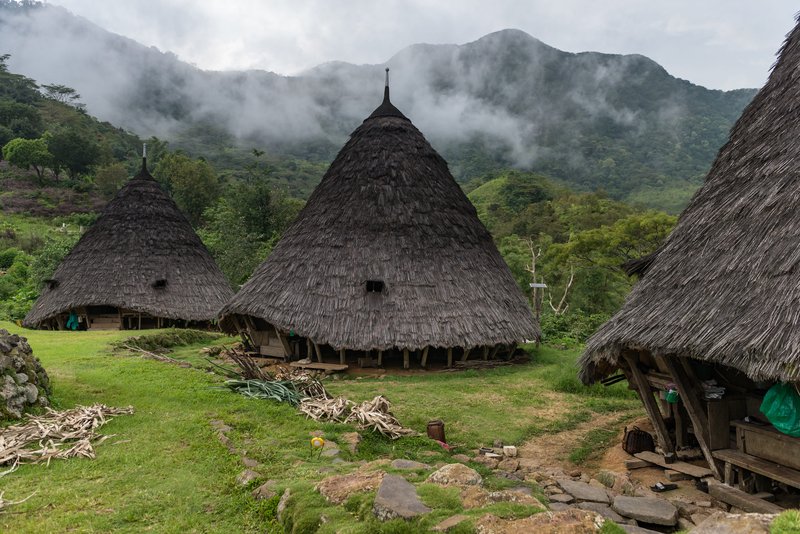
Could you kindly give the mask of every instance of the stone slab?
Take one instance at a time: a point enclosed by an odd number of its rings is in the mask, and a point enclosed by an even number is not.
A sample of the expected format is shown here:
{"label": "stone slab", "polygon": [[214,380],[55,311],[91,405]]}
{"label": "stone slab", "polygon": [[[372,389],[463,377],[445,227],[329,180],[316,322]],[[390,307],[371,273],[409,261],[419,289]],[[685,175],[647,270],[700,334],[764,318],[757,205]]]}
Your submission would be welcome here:
{"label": "stone slab", "polygon": [[571,495],[578,501],[584,501],[604,503],[609,504],[611,501],[606,490],[602,487],[597,487],[583,482],[564,479],[557,481],[562,490]]}
{"label": "stone slab", "polygon": [[623,516],[647,523],[659,525],[672,526],[677,525],[678,513],[678,509],[670,502],[662,499],[645,497],[630,497],[622,495],[615,497],[612,506],[613,510]]}
{"label": "stone slab", "polygon": [[373,509],[374,514],[379,520],[384,521],[395,518],[410,519],[432,511],[418,498],[415,486],[410,483],[400,476],[388,474],[384,476],[375,498]]}

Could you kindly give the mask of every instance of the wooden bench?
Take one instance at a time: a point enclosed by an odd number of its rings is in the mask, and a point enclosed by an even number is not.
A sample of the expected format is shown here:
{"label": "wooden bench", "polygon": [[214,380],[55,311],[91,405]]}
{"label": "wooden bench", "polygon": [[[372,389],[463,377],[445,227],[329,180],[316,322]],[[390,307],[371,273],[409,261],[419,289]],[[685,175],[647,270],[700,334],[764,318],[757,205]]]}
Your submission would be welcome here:
{"label": "wooden bench", "polygon": [[796,488],[800,488],[800,471],[746,453],[735,449],[720,449],[712,452],[713,457],[722,461],[725,463],[724,475],[725,483],[729,485],[733,484],[733,466],[742,468]]}

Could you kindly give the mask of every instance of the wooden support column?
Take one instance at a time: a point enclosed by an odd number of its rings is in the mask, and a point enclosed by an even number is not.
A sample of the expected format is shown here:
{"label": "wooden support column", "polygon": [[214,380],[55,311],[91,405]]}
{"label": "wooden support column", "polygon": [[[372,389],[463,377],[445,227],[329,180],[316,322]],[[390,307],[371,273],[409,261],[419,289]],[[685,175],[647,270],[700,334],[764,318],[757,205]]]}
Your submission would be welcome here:
{"label": "wooden support column", "polygon": [[427,360],[430,346],[426,346],[423,350],[422,356],[421,365],[424,369],[427,365]]}
{"label": "wooden support column", "polygon": [[489,359],[493,360],[496,358],[499,351],[501,347],[501,344],[496,344],[492,349]]}
{"label": "wooden support column", "polygon": [[463,354],[461,360],[462,362],[467,361],[467,360],[472,349],[470,348],[466,348],[464,349],[463,350]]}
{"label": "wooden support column", "polygon": [[447,367],[452,369],[453,351],[452,347],[448,347],[447,350]]}
{"label": "wooden support column", "polygon": [[291,347],[285,335],[283,335],[276,327],[275,331],[279,340],[283,347],[285,354],[285,359],[289,359],[292,354]]}
{"label": "wooden support column", "polygon": [[377,363],[379,367],[382,367],[382,364],[383,350],[378,350]]}
{"label": "wooden support column", "polygon": [[343,365],[344,365],[346,361],[346,349],[342,348],[339,350],[340,364]]}
{"label": "wooden support column", "polygon": [[695,436],[714,476],[718,480],[722,479],[719,467],[712,455],[709,443],[709,436],[708,419],[703,405],[689,378],[685,364],[676,362],[673,358],[657,357],[657,360],[661,362],[672,378],[678,389],[680,400],[684,405],[691,421]]}
{"label": "wooden support column", "polygon": [[674,447],[670,438],[663,418],[650,386],[646,378],[638,366],[638,358],[631,353],[625,352],[623,356],[627,362],[630,369],[630,377],[633,378],[634,383],[648,415],[652,422],[660,444],[665,453],[675,451]]}
{"label": "wooden support column", "polygon": [[310,338],[306,338],[306,344],[307,352],[306,356],[309,360],[313,360],[313,347]]}
{"label": "wooden support column", "polygon": [[[138,313],[138,329],[141,330],[142,326],[142,317],[141,313]],[[87,318],[87,326],[88,324],[88,316]]]}
{"label": "wooden support column", "polygon": [[405,348],[403,350],[403,367],[404,369],[408,369],[410,368],[409,357],[409,349]]}
{"label": "wooden support column", "polygon": [[315,351],[317,357],[317,361],[322,364],[322,359],[321,350],[319,346],[316,342],[312,340],[312,341]]}
{"label": "wooden support column", "polygon": [[490,350],[489,346],[484,346],[483,349],[482,359],[485,361],[488,359],[489,351]]}

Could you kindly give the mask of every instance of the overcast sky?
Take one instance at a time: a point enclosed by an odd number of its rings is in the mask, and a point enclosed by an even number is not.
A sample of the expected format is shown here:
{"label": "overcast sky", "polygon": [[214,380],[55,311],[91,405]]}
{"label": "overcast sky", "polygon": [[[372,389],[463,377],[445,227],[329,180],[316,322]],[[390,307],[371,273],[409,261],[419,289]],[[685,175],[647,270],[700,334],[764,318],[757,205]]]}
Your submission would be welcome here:
{"label": "overcast sky", "polygon": [[794,26],[794,16],[800,5],[786,0],[318,0],[51,0],[111,31],[175,54],[205,70],[261,69],[293,75],[322,62],[338,60],[356,63],[381,63],[406,46],[419,42],[462,44],[503,28],[518,28],[559,49],[572,52],[641,53],[655,60],[672,74],[710,88],[727,89],[762,86],[785,35]]}

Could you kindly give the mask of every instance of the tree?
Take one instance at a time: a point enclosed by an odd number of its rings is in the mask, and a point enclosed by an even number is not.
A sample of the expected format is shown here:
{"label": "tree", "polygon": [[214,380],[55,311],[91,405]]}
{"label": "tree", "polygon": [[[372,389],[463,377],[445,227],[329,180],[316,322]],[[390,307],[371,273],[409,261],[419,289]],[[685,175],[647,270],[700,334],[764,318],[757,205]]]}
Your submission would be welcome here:
{"label": "tree", "polygon": [[77,101],[81,98],[81,95],[74,89],[64,85],[58,84],[44,84],[41,86],[44,91],[47,98],[68,105],[75,105]]}
{"label": "tree", "polygon": [[93,165],[97,163],[100,155],[100,149],[97,143],[90,137],[74,130],[63,130],[55,133],[49,137],[47,145],[53,156],[53,172],[57,179],[62,169],[66,169],[71,179],[75,179],[81,174],[87,173]]}
{"label": "tree", "polygon": [[129,176],[124,166],[120,162],[116,162],[100,168],[95,172],[95,183],[99,192],[107,199],[112,198],[126,181]]}
{"label": "tree", "polygon": [[193,226],[198,227],[203,223],[203,212],[221,196],[221,185],[211,165],[200,159],[194,160],[180,152],[174,152],[169,154],[162,156],[154,171],[155,176],[170,192],[179,208],[185,213]]}
{"label": "tree", "polygon": [[8,142],[3,148],[3,158],[7,160],[11,165],[25,169],[33,168],[36,173],[40,183],[43,183],[43,170],[52,163],[53,155],[49,152],[46,140],[42,138],[33,140],[17,138]]}

